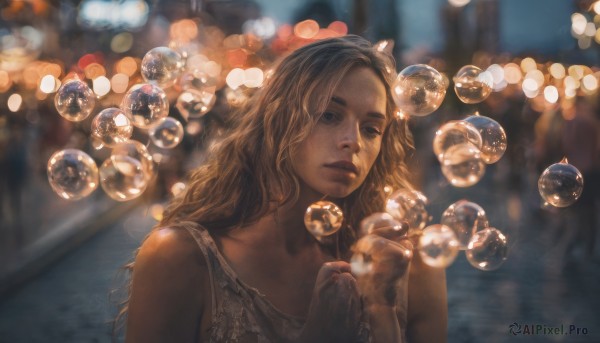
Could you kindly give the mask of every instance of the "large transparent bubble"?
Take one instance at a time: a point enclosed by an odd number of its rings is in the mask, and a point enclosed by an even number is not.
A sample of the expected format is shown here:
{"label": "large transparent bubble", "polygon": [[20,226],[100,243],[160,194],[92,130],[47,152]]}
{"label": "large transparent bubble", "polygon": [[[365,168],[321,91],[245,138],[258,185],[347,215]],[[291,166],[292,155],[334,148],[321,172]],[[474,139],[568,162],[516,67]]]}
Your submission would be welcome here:
{"label": "large transparent bubble", "polygon": [[128,141],[134,131],[130,121],[121,109],[117,108],[106,108],[96,115],[93,120],[91,126],[91,137],[100,141],[102,145],[111,147],[116,144]]}
{"label": "large transparent bubble", "polygon": [[98,186],[98,168],[94,160],[87,154],[81,150],[73,149],[66,149],[54,153],[50,158],[47,165],[47,174],[49,182],[54,192],[61,197],[68,200],[77,200],[85,197],[92,193]]}
{"label": "large transparent bubble", "polygon": [[422,230],[426,226],[429,219],[429,215],[426,208],[428,201],[427,197],[422,193],[418,191],[401,189],[394,192],[389,196],[386,202],[386,212],[392,215],[398,221],[407,223],[409,227],[409,231],[414,232]]}
{"label": "large transparent bubble", "polygon": [[456,121],[450,121],[444,124],[436,131],[433,142],[433,152],[441,163],[444,154],[446,150],[455,145],[466,143],[471,143],[479,149],[482,147],[482,136],[474,125],[465,121],[460,120]]}
{"label": "large transparent bubble", "polygon": [[475,233],[471,239],[465,252],[467,259],[471,265],[480,270],[489,271],[497,269],[503,264],[507,257],[508,251],[507,240],[503,233],[495,228],[489,227]]}
{"label": "large transparent bubble", "polygon": [[548,204],[557,207],[566,207],[572,205],[582,194],[584,182],[583,177],[577,168],[572,165],[570,165],[565,157],[561,162],[553,164],[544,170],[538,180],[538,189],[541,196]]}
{"label": "large transparent bubble", "polygon": [[68,81],[61,85],[56,94],[54,100],[55,107],[60,115],[69,121],[78,122],[84,120],[90,115],[94,108],[96,100],[95,95],[85,82],[78,79],[74,79]]}
{"label": "large transparent bubble", "polygon": [[169,149],[173,148],[178,145],[181,141],[184,135],[184,131],[183,127],[181,123],[175,119],[171,117],[167,117],[161,119],[158,124],[151,127],[148,132],[151,139],[153,143],[157,146],[161,148]]}
{"label": "large transparent bubble", "polygon": [[441,163],[441,169],[443,174],[450,183],[456,187],[469,187],[477,183],[482,178],[485,173],[485,164],[482,158],[479,149],[470,143],[461,144],[452,146],[444,153]]}
{"label": "large transparent bubble", "polygon": [[121,156],[129,158],[138,161],[147,180],[150,180],[154,178],[156,172],[154,163],[153,159],[151,155],[144,144],[134,140],[130,140],[124,143],[120,143],[114,146],[111,153],[112,156]]}
{"label": "large transparent bubble", "polygon": [[492,74],[488,71],[484,71],[473,65],[468,65],[461,68],[453,78],[455,91],[459,99],[463,102],[469,104],[479,103],[486,99],[491,94],[494,80]]}
{"label": "large transparent bubble", "polygon": [[332,235],[340,229],[344,218],[342,210],[334,203],[327,201],[317,201],[309,206],[305,212],[304,221],[307,230],[316,238],[320,240],[322,237]]}
{"label": "large transparent bubble", "polygon": [[459,250],[459,243],[454,232],[447,226],[440,224],[434,224],[425,228],[419,238],[418,247],[419,253],[424,263],[432,267],[441,268],[445,268],[454,262]]}
{"label": "large transparent bubble", "polygon": [[164,47],[156,47],[146,53],[141,63],[141,72],[142,76],[146,82],[153,83],[164,89],[173,85],[181,74],[184,66],[184,61],[180,54],[170,48]]}
{"label": "large transparent bubble", "polygon": [[473,234],[489,226],[489,223],[485,212],[483,208],[477,204],[466,200],[459,200],[448,207],[443,213],[441,219],[441,224],[446,225],[454,231],[459,242],[461,250],[465,250]]}
{"label": "large transparent bubble", "polygon": [[134,199],[142,195],[148,185],[148,180],[145,174],[141,162],[128,156],[122,155],[112,155],[101,165],[99,173],[101,185],[105,192],[113,199],[119,201],[126,201]]}
{"label": "large transparent bubble", "polygon": [[212,92],[201,90],[191,89],[187,89],[180,94],[176,103],[176,107],[184,119],[193,118],[200,118],[210,111],[213,107],[216,101],[216,95]]}
{"label": "large transparent bubble", "polygon": [[165,93],[160,87],[152,84],[138,84],[131,87],[129,91],[123,97],[120,107],[131,121],[134,126],[143,129],[147,129],[158,122],[162,118],[167,117],[169,110],[169,103]]}
{"label": "large transparent bubble", "polygon": [[364,218],[360,224],[360,232],[361,236],[375,233],[388,239],[396,240],[405,235],[408,227],[403,227],[399,221],[395,220],[393,216],[386,212],[376,212]]}
{"label": "large transparent bubble", "polygon": [[396,79],[392,89],[392,94],[395,101],[400,110],[410,115],[417,116],[424,116],[429,114],[439,108],[445,96],[448,84],[446,79],[436,69],[424,64],[415,64],[407,67],[400,72]]}
{"label": "large transparent bubble", "polygon": [[491,164],[497,162],[503,155],[507,147],[507,139],[505,131],[499,123],[489,117],[478,115],[474,115],[466,118],[463,120],[473,125],[480,133],[482,140],[482,145],[480,149],[482,158],[486,164]]}

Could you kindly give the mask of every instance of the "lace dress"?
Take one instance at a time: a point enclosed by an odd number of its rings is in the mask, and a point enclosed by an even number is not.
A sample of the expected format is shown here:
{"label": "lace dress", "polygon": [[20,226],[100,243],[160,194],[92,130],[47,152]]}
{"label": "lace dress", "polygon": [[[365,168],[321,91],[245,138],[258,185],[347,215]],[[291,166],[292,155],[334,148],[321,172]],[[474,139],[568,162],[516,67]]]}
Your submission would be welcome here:
{"label": "lace dress", "polygon": [[[304,318],[297,317],[281,312],[256,289],[246,284],[240,280],[218,249],[213,239],[205,228],[200,225],[196,224],[186,228],[198,244],[207,262],[211,286],[212,308],[212,322],[209,331],[209,337],[205,338],[208,342],[255,342],[259,343],[268,342],[284,342],[292,340],[299,336],[305,322]],[[367,320],[363,320],[359,329],[359,336],[355,342],[371,342]]]}

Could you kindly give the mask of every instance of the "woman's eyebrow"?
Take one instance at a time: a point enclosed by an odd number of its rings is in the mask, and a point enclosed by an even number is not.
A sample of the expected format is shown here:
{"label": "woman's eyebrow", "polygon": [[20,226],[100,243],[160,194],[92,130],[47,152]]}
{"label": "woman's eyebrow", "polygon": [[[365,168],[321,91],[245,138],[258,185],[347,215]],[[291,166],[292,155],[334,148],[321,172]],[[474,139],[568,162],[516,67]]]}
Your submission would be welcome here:
{"label": "woman's eyebrow", "polygon": [[[379,119],[386,120],[386,116],[384,114],[377,112],[369,112],[368,111],[367,116]],[[335,96],[332,96],[331,101],[345,107],[347,106],[347,102],[343,99]]]}

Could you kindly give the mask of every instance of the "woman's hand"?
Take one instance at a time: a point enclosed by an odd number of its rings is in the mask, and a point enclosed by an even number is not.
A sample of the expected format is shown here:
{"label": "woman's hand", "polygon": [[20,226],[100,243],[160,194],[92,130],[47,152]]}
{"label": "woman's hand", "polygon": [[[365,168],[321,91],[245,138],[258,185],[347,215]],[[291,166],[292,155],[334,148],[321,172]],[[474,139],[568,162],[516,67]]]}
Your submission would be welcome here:
{"label": "woman's hand", "polygon": [[402,236],[394,235],[384,228],[376,230],[370,234],[363,237],[354,245],[355,257],[357,253],[368,265],[358,277],[358,281],[360,290],[365,299],[368,306],[375,305],[388,306],[392,307],[395,306],[397,294],[397,285],[401,278],[405,277],[411,258],[412,260],[413,245],[406,236]]}
{"label": "woman's hand", "polygon": [[350,273],[350,265],[344,261],[326,262],[320,269],[317,277],[307,320],[298,342],[349,342],[354,341],[359,329],[361,318],[361,300],[356,279]]}

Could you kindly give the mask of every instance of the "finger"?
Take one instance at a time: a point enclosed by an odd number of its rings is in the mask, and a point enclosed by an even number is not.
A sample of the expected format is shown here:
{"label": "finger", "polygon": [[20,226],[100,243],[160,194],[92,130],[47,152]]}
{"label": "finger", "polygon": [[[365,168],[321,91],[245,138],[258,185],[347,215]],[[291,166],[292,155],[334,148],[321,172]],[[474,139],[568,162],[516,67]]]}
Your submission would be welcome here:
{"label": "finger", "polygon": [[406,221],[402,221],[399,225],[379,227],[370,231],[370,233],[378,235],[391,240],[398,241],[407,237],[409,233],[409,225]]}

